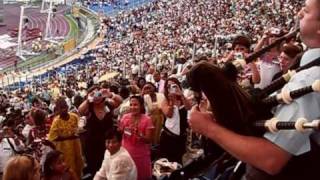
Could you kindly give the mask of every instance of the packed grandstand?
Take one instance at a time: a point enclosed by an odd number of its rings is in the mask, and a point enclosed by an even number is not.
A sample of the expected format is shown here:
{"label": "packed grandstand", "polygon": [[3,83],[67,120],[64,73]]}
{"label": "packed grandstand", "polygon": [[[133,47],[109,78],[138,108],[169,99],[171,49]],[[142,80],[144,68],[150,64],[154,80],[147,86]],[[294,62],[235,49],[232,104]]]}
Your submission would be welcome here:
{"label": "packed grandstand", "polygon": [[[319,0],[85,0],[81,1],[43,0],[18,1],[14,0],[0,0],[0,174],[4,180],[15,179],[27,180],[50,179],[107,179],[111,180],[184,179],[296,179],[314,177],[314,173],[309,173],[308,165],[309,160],[319,158],[319,124],[315,119],[319,118],[320,98],[316,91],[320,91],[318,63],[302,68],[298,67],[305,65],[303,53],[314,50],[308,57],[319,56],[320,40],[320,18],[315,20],[307,13],[320,12]],[[239,126],[234,117],[247,124],[260,120],[267,120],[263,133],[254,131],[251,125]],[[289,84],[270,92],[270,85],[274,88],[273,82],[282,76]],[[27,170],[28,163],[22,157],[32,157],[32,168]],[[263,156],[264,150],[278,158],[269,159]],[[258,147],[257,154],[244,151],[254,147]],[[262,99],[276,94],[275,100]],[[223,132],[221,136],[213,134],[214,130]],[[261,140],[259,146],[249,146],[256,143]],[[303,167],[308,171],[296,170]],[[280,170],[274,170],[278,165]]]}

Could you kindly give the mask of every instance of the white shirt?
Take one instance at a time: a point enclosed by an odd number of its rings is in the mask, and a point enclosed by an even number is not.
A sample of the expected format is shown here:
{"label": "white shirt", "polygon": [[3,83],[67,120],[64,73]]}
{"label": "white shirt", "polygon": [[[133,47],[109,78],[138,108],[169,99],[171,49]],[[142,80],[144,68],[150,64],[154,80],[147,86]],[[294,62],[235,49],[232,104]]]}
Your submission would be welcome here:
{"label": "white shirt", "polygon": [[120,146],[120,150],[116,153],[114,155],[110,155],[109,151],[107,150],[106,150],[104,158],[102,165],[100,169],[96,174],[94,178],[94,180],[105,180],[103,179],[112,180],[137,180],[137,171],[136,166],[133,160],[125,148],[121,147]]}
{"label": "white shirt", "polygon": [[26,124],[27,125],[23,128],[22,132],[22,135],[26,138],[30,137],[29,136],[30,130],[35,126],[32,126],[28,124]]}
{"label": "white shirt", "polygon": [[[3,138],[0,142],[0,172],[3,172],[3,169],[5,166],[10,157],[14,155],[15,153],[11,147],[8,141],[9,140],[14,147],[16,151],[20,151],[22,148],[22,146],[16,146],[15,142],[14,142],[13,138]],[[21,142],[20,142],[21,144],[23,143]]]}
{"label": "white shirt", "polygon": [[180,122],[179,107],[175,105],[173,107],[173,114],[171,118],[167,117],[165,123],[165,127],[169,130],[176,135],[180,136]]}
{"label": "white shirt", "polygon": [[145,76],[146,82],[150,82],[154,83],[153,75],[152,74],[148,74]]}

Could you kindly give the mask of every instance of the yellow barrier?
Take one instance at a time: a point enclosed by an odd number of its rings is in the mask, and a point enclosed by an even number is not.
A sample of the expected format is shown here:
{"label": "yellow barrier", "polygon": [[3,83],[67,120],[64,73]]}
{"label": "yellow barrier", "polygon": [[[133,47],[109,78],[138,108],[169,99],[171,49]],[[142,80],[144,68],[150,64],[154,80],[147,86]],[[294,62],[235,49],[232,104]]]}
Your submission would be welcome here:
{"label": "yellow barrier", "polygon": [[80,8],[76,6],[73,6],[72,11],[73,16],[76,18],[80,16]]}
{"label": "yellow barrier", "polygon": [[65,42],[63,46],[64,48],[64,52],[67,53],[65,52],[70,52],[72,50],[76,47],[76,40],[73,38],[70,39],[66,42]]}

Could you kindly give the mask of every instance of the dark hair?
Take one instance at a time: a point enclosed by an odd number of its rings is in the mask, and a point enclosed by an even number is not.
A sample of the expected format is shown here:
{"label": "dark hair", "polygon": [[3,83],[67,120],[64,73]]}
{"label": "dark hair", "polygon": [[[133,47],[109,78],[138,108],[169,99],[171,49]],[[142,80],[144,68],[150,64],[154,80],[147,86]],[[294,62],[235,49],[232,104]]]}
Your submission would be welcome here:
{"label": "dark hair", "polygon": [[40,103],[40,99],[39,101],[38,97],[34,97],[33,99],[32,97],[31,104],[34,105],[37,103]]}
{"label": "dark hair", "polygon": [[53,150],[48,153],[47,153],[44,163],[43,169],[43,173],[44,177],[49,177],[53,175],[54,175],[55,172],[54,171],[51,166],[57,161],[60,156],[61,154],[62,156],[62,152],[55,150]]}
{"label": "dark hair", "polygon": [[95,90],[100,90],[100,87],[96,85],[92,85],[94,86],[91,86],[88,90],[87,94],[89,94]]}
{"label": "dark hair", "polygon": [[142,88],[140,82],[143,81],[144,83],[142,86],[146,83],[146,79],[143,77],[139,77],[137,81],[137,85],[141,90],[143,87]]}
{"label": "dark hair", "polygon": [[62,106],[68,106],[66,101],[64,97],[60,97],[56,100],[55,104],[55,108],[60,111]]}
{"label": "dark hair", "polygon": [[208,61],[208,57],[206,56],[198,56],[200,57],[196,57],[194,61],[197,62],[204,61]]}
{"label": "dark hair", "polygon": [[164,94],[166,98],[167,99],[168,99],[169,91],[168,92],[168,88],[167,85],[168,87],[168,82],[171,81],[175,83],[177,85],[178,85],[181,90],[182,90],[181,85],[178,79],[173,77],[169,78],[165,81],[165,83]]}
{"label": "dark hair", "polygon": [[72,98],[74,95],[74,93],[72,89],[67,88],[65,91],[65,93],[68,98]]}
{"label": "dark hair", "polygon": [[118,142],[121,142],[122,140],[122,133],[116,130],[117,129],[113,129],[109,131],[108,131],[105,136],[105,139],[108,140],[115,138],[116,138]]}
{"label": "dark hair", "polygon": [[78,108],[81,104],[83,101],[83,99],[81,95],[75,95],[74,98],[74,103],[73,103],[76,108]]}
{"label": "dark hair", "polygon": [[112,92],[116,94],[120,93],[119,92],[118,86],[117,86],[113,84],[114,85],[111,85],[109,89],[110,89],[110,92]]}
{"label": "dark hair", "polygon": [[138,101],[140,105],[141,111],[140,113],[144,114],[145,113],[144,100],[142,96],[140,95],[133,95],[130,97],[130,102],[132,98],[133,99],[139,100]]}
{"label": "dark hair", "polygon": [[111,84],[110,82],[106,82],[106,81],[102,83],[100,87],[103,88],[107,89],[110,88]]}
{"label": "dark hair", "polygon": [[282,51],[291,58],[295,58],[298,54],[302,52],[302,49],[298,46],[291,44],[286,44],[282,47]]}
{"label": "dark hair", "polygon": [[241,45],[245,47],[250,50],[251,42],[251,41],[248,37],[241,35],[239,35],[239,36],[235,38],[232,44],[232,48],[234,49],[236,45]]}
{"label": "dark hair", "polygon": [[130,91],[128,87],[124,86],[123,85],[120,89],[119,94],[123,99],[125,99],[129,97],[130,93]]}
{"label": "dark hair", "polygon": [[46,112],[40,109],[33,109],[30,114],[33,119],[36,126],[40,126],[44,125],[44,124],[47,114]]}
{"label": "dark hair", "polygon": [[149,85],[153,87],[155,92],[156,90],[157,92],[157,87],[151,82],[145,82],[147,83],[143,86]]}

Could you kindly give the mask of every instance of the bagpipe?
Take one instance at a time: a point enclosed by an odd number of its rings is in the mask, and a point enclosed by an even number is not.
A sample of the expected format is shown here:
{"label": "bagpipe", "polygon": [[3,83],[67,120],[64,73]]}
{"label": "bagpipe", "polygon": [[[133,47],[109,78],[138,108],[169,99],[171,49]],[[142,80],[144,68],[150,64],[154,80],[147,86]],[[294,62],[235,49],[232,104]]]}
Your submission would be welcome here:
{"label": "bagpipe", "polygon": [[[298,33],[298,29],[279,38],[268,46],[263,48],[259,51],[253,53],[243,60],[238,60],[226,64],[222,68],[206,62],[199,63],[192,67],[187,74],[187,80],[189,85],[194,92],[195,98],[200,102],[202,92],[206,96],[210,104],[212,113],[219,124],[239,134],[254,136],[261,136],[267,131],[276,132],[280,130],[295,129],[302,132],[307,129],[314,129],[319,130],[320,121],[316,120],[309,122],[305,119],[299,119],[295,122],[283,122],[274,118],[271,109],[276,106],[283,103],[289,104],[294,100],[310,93],[320,91],[320,80],[316,80],[312,85],[291,91],[282,90],[280,93],[269,97],[268,96],[280,90],[290,79],[294,74],[314,66],[319,66],[320,58],[309,63],[294,70],[291,70],[278,79],[272,82],[271,84],[254,95],[250,94],[239,86],[236,80],[238,72],[244,68],[245,64],[250,63],[271,49],[284,41],[292,38]],[[192,177],[201,172],[201,170],[195,171],[198,167],[202,167],[202,173],[205,168],[210,166],[219,164],[225,160],[235,162],[233,158],[225,152],[221,152],[220,157],[204,157],[197,159],[198,163],[196,162],[190,165],[172,173],[172,179],[184,179]]]}
{"label": "bagpipe", "polygon": [[274,42],[258,51],[253,53],[246,58],[227,63],[222,68],[206,62],[200,63],[191,68],[187,76],[187,80],[189,85],[196,95],[200,96],[203,91],[211,105],[211,109],[218,123],[227,128],[237,133],[245,135],[261,135],[263,132],[254,127],[256,121],[265,120],[272,118],[271,109],[281,103],[285,103],[289,104],[294,99],[298,98],[312,92],[319,92],[319,80],[315,81],[312,85],[290,92],[283,90],[278,94],[274,96],[268,97],[271,94],[281,89],[291,78],[295,74],[301,71],[315,66],[319,66],[320,58],[315,59],[309,63],[294,70],[290,70],[285,74],[271,83],[270,85],[254,94],[250,94],[239,86],[236,80],[238,72],[247,64],[251,62],[271,49],[286,40],[293,38],[298,33],[299,29],[296,30],[285,35],[275,40]]}

